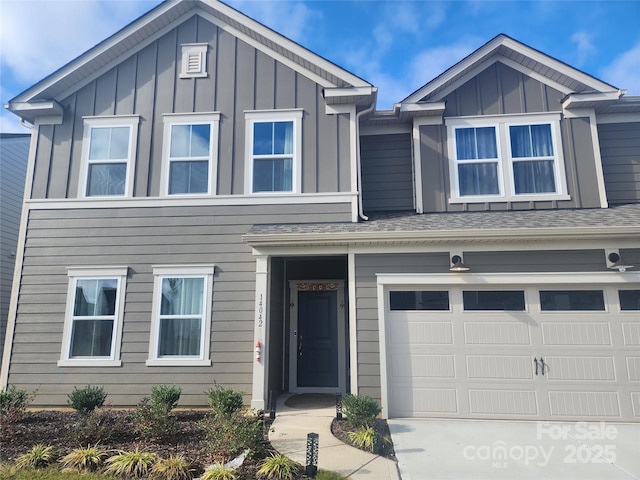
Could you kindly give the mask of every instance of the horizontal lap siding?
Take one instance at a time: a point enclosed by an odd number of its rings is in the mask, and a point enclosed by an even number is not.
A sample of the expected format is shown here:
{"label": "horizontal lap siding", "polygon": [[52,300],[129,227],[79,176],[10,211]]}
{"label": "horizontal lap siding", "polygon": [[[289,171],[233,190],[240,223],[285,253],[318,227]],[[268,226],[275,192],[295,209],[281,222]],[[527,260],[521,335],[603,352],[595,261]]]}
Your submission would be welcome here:
{"label": "horizontal lap siding", "polygon": [[[252,377],[255,286],[255,259],[241,237],[253,224],[306,222],[312,216],[314,221],[350,221],[350,204],[258,206],[134,208],[87,210],[31,210],[29,219],[9,379],[9,383],[37,393],[34,406],[66,405],[66,396],[74,387],[89,384],[103,384],[113,405],[133,405],[143,396],[149,394],[153,385],[174,383],[183,387],[182,405],[206,405],[206,397],[203,392],[211,386],[214,380],[250,394]],[[152,265],[216,264],[213,288],[211,351],[212,367],[147,367],[153,290]],[[120,367],[59,367],[68,283],[67,267],[127,265],[129,269],[126,291]]]}
{"label": "horizontal lap siding", "polygon": [[609,204],[640,203],[640,121],[631,123],[598,124],[598,131],[607,197]]}
{"label": "horizontal lap siding", "polygon": [[[356,277],[358,376],[359,393],[369,395],[380,400],[380,360],[377,285],[376,274],[439,273],[447,273],[449,266],[448,253],[425,253],[416,254],[356,255]],[[469,265],[474,273],[540,272],[595,271],[606,271],[603,250],[579,250],[581,251],[485,252],[466,252],[464,256],[465,264]],[[628,261],[634,261],[640,254],[640,249],[621,252]]]}
{"label": "horizontal lap siding", "polygon": [[361,141],[362,185],[363,205],[365,212],[372,211],[413,210],[414,202],[411,143],[411,134],[395,134],[388,135],[362,136]]}

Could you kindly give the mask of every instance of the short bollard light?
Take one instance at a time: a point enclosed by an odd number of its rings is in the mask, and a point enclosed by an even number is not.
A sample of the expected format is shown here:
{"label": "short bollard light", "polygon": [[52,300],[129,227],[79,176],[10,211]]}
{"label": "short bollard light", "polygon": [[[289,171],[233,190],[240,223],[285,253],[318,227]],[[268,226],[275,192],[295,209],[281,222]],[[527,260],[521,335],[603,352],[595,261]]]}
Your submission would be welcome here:
{"label": "short bollard light", "polygon": [[309,477],[315,477],[318,469],[318,461],[319,439],[319,435],[316,433],[308,433],[307,437],[306,456],[306,462],[305,475]]}
{"label": "short bollard light", "polygon": [[336,417],[339,421],[340,420],[342,419],[343,409],[343,398],[341,394],[337,394],[336,397]]}
{"label": "short bollard light", "polygon": [[269,400],[269,418],[271,419],[275,419],[276,417],[276,393],[275,389],[270,391]]}

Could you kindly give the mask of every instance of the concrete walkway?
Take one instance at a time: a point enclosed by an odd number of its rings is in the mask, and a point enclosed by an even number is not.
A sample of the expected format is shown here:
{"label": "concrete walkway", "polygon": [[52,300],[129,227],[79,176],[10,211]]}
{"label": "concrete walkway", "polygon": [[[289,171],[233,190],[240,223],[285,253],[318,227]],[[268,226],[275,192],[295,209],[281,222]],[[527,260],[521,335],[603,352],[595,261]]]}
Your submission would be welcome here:
{"label": "concrete walkway", "polygon": [[365,452],[345,444],[332,435],[330,428],[335,414],[335,408],[301,409],[290,408],[283,403],[287,400],[287,396],[278,398],[276,418],[271,427],[269,438],[272,445],[278,452],[304,465],[306,461],[306,442],[308,433],[317,433],[319,437],[318,467],[322,469],[333,471],[351,479],[400,480],[396,463],[386,458]]}

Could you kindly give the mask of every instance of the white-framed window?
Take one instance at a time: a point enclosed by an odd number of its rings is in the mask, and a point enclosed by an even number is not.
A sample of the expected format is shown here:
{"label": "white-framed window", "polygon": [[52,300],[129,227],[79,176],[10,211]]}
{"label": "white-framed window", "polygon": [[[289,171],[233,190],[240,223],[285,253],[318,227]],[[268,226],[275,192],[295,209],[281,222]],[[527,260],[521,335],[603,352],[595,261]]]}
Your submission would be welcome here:
{"label": "white-framed window", "polygon": [[567,195],[560,127],[560,113],[455,118],[447,119],[448,147],[452,203],[507,201],[554,200],[570,199]]}
{"label": "white-framed window", "polygon": [[82,156],[82,166],[80,180],[80,191],[82,197],[120,197],[133,195],[133,164],[136,150],[139,120],[139,116],[114,116],[110,117],[84,117],[84,126]]}
{"label": "white-framed window", "polygon": [[167,365],[178,365],[201,366],[211,365],[209,352],[212,312],[212,290],[215,265],[183,265],[181,266],[154,266],[154,288],[149,359],[145,362],[148,366]]}
{"label": "white-framed window", "polygon": [[245,193],[256,194],[291,193],[301,193],[302,130],[301,126],[303,111],[299,109],[292,110],[256,111],[245,112],[246,128],[246,152]]}
{"label": "white-framed window", "polygon": [[207,77],[207,56],[208,44],[204,44],[181,44],[181,51],[182,57],[180,78]]}
{"label": "white-framed window", "polygon": [[165,194],[170,195],[216,194],[218,138],[220,114],[216,112],[197,114],[167,114],[163,116],[164,122],[164,142],[162,176],[162,183]]}
{"label": "white-framed window", "polygon": [[69,281],[61,357],[58,366],[121,366],[120,352],[126,284],[128,267],[77,267],[68,269]]}

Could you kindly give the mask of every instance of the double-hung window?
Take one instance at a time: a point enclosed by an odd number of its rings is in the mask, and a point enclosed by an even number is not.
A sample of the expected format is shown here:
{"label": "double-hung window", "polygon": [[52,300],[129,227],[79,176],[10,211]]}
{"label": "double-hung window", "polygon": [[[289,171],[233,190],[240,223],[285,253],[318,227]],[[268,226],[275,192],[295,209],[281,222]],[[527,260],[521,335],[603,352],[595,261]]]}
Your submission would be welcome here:
{"label": "double-hung window", "polygon": [[61,359],[57,364],[61,366],[79,365],[96,366],[120,366],[120,342],[122,329],[124,294],[126,286],[127,267],[110,267],[106,268],[94,267],[84,268],[68,268],[69,283]]}
{"label": "double-hung window", "polygon": [[133,192],[132,172],[135,155],[139,120],[139,116],[114,116],[112,117],[85,117],[82,157],[83,161],[80,190],[85,197],[99,197],[132,196]]}
{"label": "double-hung window", "polygon": [[301,193],[301,128],[302,110],[279,110],[275,111],[245,112],[246,124],[246,168],[245,191],[252,194],[261,193]]}
{"label": "double-hung window", "polygon": [[169,114],[164,116],[165,131],[164,165],[162,175],[166,194],[172,195],[215,194],[217,178],[217,157],[218,145],[219,113],[207,113],[205,114]]}
{"label": "double-hung window", "polygon": [[526,114],[525,115],[454,118],[447,120],[449,145],[451,192],[451,202],[456,203],[502,201],[552,200],[567,199],[563,157],[560,139],[560,114]]}
{"label": "double-hung window", "polygon": [[211,306],[214,265],[204,266],[154,266],[155,283],[154,288],[154,301],[152,309],[152,323],[149,360],[146,365],[210,365],[209,351],[211,324]]}

